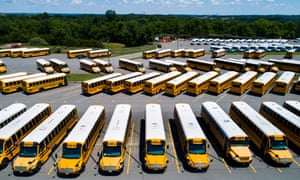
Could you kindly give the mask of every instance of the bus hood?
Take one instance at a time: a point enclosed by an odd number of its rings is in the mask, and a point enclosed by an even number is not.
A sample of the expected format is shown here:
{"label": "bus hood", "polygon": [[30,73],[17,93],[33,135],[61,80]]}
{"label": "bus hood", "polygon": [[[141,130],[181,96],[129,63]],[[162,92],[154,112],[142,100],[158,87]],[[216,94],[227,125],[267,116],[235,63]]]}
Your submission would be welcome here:
{"label": "bus hood", "polygon": [[82,164],[80,160],[76,159],[62,159],[58,162],[57,166],[58,168],[58,172],[60,173],[67,174],[76,173],[80,171],[81,169]]}
{"label": "bus hood", "polygon": [[209,156],[207,155],[209,154],[187,154],[186,157],[188,165],[194,168],[200,169],[207,168],[208,168],[210,160]]}
{"label": "bus hood", "polygon": [[164,169],[167,167],[167,160],[166,156],[162,155],[147,155],[145,158],[145,164],[147,167],[147,168],[155,170],[159,170]]}
{"label": "bus hood", "polygon": [[122,162],[121,163],[121,158],[119,157],[102,157],[100,161],[100,166],[104,168],[107,167],[120,167]]}
{"label": "bus hood", "polygon": [[232,159],[237,162],[240,163],[250,163],[252,160],[252,153],[250,151],[248,146],[244,147],[231,147],[229,153]]}
{"label": "bus hood", "polygon": [[278,163],[283,164],[290,164],[292,163],[292,159],[293,159],[292,155],[289,150],[272,150],[270,151],[269,152],[270,156],[271,160],[272,160]]}
{"label": "bus hood", "polygon": [[30,172],[34,170],[37,166],[38,162],[35,157],[17,157],[13,163],[13,167],[14,171],[23,172]]}

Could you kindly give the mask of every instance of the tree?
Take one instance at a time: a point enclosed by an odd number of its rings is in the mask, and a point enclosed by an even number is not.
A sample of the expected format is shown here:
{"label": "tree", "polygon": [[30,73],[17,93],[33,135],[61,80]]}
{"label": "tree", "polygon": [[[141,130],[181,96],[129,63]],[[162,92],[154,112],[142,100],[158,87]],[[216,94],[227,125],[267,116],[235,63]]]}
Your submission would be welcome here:
{"label": "tree", "polygon": [[115,20],[116,16],[116,12],[113,10],[107,10],[105,14],[105,15],[108,20],[108,21],[112,21]]}

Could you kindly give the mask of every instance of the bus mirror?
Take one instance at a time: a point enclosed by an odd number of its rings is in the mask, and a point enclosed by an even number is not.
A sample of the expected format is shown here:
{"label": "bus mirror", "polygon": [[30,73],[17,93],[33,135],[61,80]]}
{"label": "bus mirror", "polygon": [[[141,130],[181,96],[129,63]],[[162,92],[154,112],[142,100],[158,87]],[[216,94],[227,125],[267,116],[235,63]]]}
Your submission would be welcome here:
{"label": "bus mirror", "polygon": [[169,160],[167,160],[166,163],[169,163]]}
{"label": "bus mirror", "polygon": [[56,155],[55,153],[55,159],[59,158],[58,157],[57,153]]}
{"label": "bus mirror", "polygon": [[210,162],[213,162],[213,159],[210,159]]}
{"label": "bus mirror", "polygon": [[98,152],[97,151],[97,156],[100,157],[100,153]]}
{"label": "bus mirror", "polygon": [[208,148],[210,148],[210,144],[208,144]]}
{"label": "bus mirror", "polygon": [[167,149],[169,149],[169,145],[167,145]]}

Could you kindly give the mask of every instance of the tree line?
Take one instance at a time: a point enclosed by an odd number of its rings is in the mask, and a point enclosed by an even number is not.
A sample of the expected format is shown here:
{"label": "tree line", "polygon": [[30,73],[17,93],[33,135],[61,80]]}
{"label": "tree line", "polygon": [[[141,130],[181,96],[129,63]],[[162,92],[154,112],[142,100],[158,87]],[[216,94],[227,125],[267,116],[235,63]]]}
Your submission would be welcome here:
{"label": "tree line", "polygon": [[46,45],[59,45],[77,47],[101,47],[108,42],[115,42],[122,43],[129,47],[134,46],[143,45],[153,41],[155,37],[169,36],[175,38],[184,38],[201,37],[206,38],[210,37],[227,38],[280,38],[293,39],[300,36],[300,16],[207,16],[143,15],[132,14],[124,15],[117,15],[114,10],[109,10],[103,15],[63,15],[43,13],[30,15],[26,14],[4,14],[0,15],[0,43],[19,42]]}

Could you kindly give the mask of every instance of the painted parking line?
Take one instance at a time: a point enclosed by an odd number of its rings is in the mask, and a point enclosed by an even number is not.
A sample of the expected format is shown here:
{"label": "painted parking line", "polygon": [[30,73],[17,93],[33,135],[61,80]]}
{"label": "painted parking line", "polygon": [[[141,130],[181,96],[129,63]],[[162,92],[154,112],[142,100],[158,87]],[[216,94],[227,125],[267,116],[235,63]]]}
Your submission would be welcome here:
{"label": "painted parking line", "polygon": [[294,158],[293,161],[299,168],[300,166],[300,165]]}
{"label": "painted parking line", "polygon": [[277,167],[278,168],[276,168],[278,172],[282,173],[282,170],[281,169]]}
{"label": "painted parking line", "polygon": [[257,172],[253,165],[251,163],[249,166],[252,170],[255,174]]}
{"label": "painted parking line", "polygon": [[49,176],[54,170],[56,166],[58,161],[61,159],[61,156],[58,156],[54,163],[50,168],[47,174]]}
{"label": "painted parking line", "polygon": [[172,135],[171,126],[170,128],[170,123],[168,123],[168,127],[171,144],[170,142],[171,147],[172,145],[172,149],[174,156],[175,162],[178,173],[179,175],[181,171],[180,170],[180,169],[177,156],[175,146],[173,142],[174,142],[174,140]]}
{"label": "painted parking line", "polygon": [[131,135],[130,140],[130,144],[128,154],[128,158],[127,169],[126,174],[129,174],[130,166],[131,153],[132,149],[132,143],[134,132],[134,123],[132,123]]}
{"label": "painted parking line", "polygon": [[229,173],[233,173],[232,172],[229,166],[224,159],[223,157],[222,159],[221,159],[224,164],[224,165]]}

